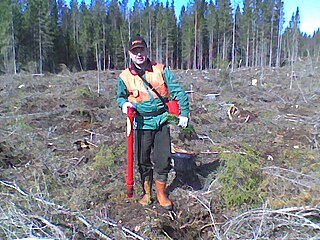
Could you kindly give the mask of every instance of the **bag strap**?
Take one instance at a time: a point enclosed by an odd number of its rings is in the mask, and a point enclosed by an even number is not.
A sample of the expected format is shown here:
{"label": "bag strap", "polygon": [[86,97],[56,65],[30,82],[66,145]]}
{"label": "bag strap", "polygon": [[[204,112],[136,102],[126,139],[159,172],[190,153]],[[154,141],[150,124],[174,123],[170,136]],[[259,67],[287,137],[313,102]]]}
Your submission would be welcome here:
{"label": "bag strap", "polygon": [[167,102],[160,94],[153,86],[151,83],[150,83],[145,79],[141,76],[139,74],[139,76],[148,87],[155,93],[162,102],[164,105],[165,110],[168,111],[169,111],[167,104],[166,104]]}

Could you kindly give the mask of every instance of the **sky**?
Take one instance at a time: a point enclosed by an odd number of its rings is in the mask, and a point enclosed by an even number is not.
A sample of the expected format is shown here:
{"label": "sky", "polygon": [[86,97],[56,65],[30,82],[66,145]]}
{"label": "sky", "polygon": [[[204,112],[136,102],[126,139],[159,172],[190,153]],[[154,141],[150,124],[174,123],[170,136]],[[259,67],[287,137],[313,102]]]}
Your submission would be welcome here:
{"label": "sky", "polygon": [[[313,32],[320,28],[320,0],[284,0],[284,8],[285,20],[284,29],[288,24],[291,19],[292,14],[296,12],[297,7],[299,7],[300,15],[300,30],[305,33],[309,35],[313,35]],[[181,8],[183,5],[187,7],[189,0],[175,0],[176,15],[179,16]],[[234,8],[238,3],[242,3],[242,0],[231,0]],[[129,7],[133,6],[134,0],[129,0]],[[92,0],[85,0],[85,2],[89,4]],[[158,0],[166,4],[167,0]],[[83,0],[78,0],[79,3]],[[168,1],[171,3],[171,0]]]}
{"label": "sky", "polygon": [[292,14],[296,12],[297,7],[299,7],[300,17],[300,29],[301,31],[310,35],[319,28],[320,28],[320,0],[284,0],[284,8],[286,23],[286,27],[288,23],[291,20]]}

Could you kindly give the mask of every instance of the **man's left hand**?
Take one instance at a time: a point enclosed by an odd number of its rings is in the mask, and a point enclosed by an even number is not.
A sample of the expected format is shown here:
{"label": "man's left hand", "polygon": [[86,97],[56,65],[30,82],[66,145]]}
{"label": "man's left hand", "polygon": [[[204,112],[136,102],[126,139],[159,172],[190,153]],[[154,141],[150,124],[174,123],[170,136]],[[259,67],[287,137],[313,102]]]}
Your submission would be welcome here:
{"label": "man's left hand", "polygon": [[181,126],[182,128],[186,128],[188,124],[189,119],[188,118],[188,117],[179,116],[179,121],[178,126]]}

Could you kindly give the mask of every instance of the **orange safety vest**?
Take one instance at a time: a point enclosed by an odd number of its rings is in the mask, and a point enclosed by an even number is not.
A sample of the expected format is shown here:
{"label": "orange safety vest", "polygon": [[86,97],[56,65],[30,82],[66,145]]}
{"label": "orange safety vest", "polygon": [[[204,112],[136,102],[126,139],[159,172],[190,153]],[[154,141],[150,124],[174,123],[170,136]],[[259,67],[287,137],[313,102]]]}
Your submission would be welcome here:
{"label": "orange safety vest", "polygon": [[[137,75],[132,74],[128,68],[120,74],[120,77],[126,85],[127,89],[130,94],[128,98],[128,101],[136,103],[140,103],[151,99],[150,94],[151,93],[155,99],[159,97],[151,89],[147,89],[145,85],[143,80]],[[161,96],[165,98],[169,98],[169,91],[165,81],[164,75],[164,71],[165,65],[161,64],[152,65],[153,72],[145,71],[145,75],[146,79],[157,91]]]}

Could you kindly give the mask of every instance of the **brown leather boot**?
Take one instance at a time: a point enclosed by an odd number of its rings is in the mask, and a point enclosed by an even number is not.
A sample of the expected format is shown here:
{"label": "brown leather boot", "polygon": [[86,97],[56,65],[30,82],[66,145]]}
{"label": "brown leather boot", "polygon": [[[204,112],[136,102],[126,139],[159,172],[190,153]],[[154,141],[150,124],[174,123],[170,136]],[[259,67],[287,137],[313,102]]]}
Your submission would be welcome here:
{"label": "brown leather boot", "polygon": [[152,189],[152,181],[145,181],[143,185],[145,194],[144,194],[143,198],[139,201],[140,204],[145,205],[151,205],[153,203],[152,192],[151,193]]}
{"label": "brown leather boot", "polygon": [[157,197],[158,200],[161,206],[168,210],[172,210],[173,206],[173,204],[171,200],[169,199],[168,198],[165,192],[166,188],[166,184],[165,182],[157,181],[156,180]]}

